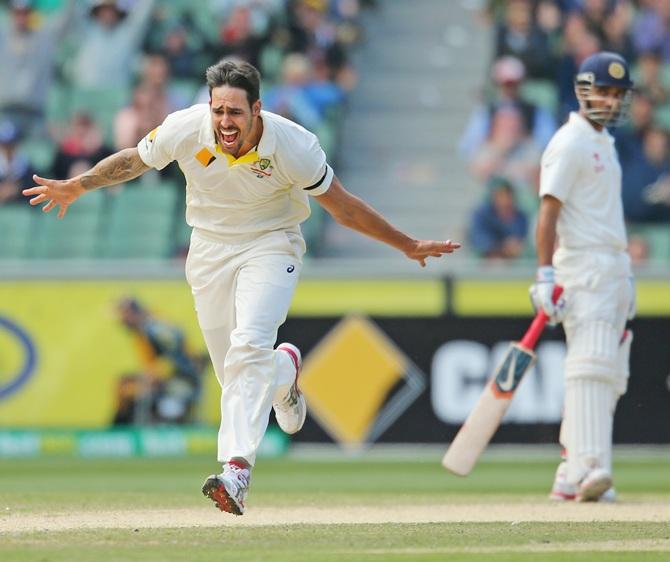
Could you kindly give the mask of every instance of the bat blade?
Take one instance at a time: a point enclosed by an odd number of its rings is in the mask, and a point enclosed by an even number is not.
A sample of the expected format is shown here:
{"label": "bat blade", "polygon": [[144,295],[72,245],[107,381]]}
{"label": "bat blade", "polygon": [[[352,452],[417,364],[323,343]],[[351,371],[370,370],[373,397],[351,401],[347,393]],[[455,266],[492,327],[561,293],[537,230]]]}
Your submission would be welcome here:
{"label": "bat blade", "polygon": [[455,474],[462,476],[466,476],[470,473],[498,427],[509,407],[515,391],[525,374],[536,362],[536,356],[533,351],[514,342],[510,346],[502,363],[488,383],[475,406],[452,442],[442,460],[442,465]]}

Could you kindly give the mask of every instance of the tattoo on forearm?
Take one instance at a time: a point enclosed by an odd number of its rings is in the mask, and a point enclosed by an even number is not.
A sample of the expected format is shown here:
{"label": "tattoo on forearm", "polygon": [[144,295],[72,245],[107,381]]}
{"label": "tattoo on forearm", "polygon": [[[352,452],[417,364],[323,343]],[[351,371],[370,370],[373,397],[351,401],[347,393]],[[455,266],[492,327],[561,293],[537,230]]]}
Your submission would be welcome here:
{"label": "tattoo on forearm", "polygon": [[139,156],[137,149],[129,148],[116,153],[102,160],[90,170],[82,175],[80,179],[82,185],[87,191],[102,187],[116,184],[131,180],[139,176],[149,169]]}

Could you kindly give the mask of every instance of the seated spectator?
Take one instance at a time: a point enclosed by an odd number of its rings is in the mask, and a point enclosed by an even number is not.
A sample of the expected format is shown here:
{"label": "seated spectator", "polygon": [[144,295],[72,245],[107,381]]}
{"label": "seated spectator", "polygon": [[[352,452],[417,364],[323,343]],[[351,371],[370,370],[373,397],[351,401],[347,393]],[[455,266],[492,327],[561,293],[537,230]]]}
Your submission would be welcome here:
{"label": "seated spectator", "polygon": [[72,118],[58,145],[58,149],[52,165],[53,178],[67,178],[75,176],[74,169],[90,169],[99,161],[112,153],[112,149],[104,144],[103,135],[93,119],[87,113],[77,113]]}
{"label": "seated spectator", "polygon": [[553,71],[554,65],[553,53],[550,47],[549,38],[545,31],[537,25],[534,16],[533,0],[508,0],[504,8],[503,19],[497,26],[495,44],[495,58],[510,55],[520,59],[523,63],[530,78],[537,79],[554,79]]}
{"label": "seated spectator", "polygon": [[513,185],[506,179],[501,177],[494,177],[489,181],[486,201],[474,211],[468,233],[469,240],[477,253],[482,257],[510,259],[519,257],[523,253],[528,230],[528,219],[516,204]]}
{"label": "seated spectator", "polygon": [[606,16],[603,23],[602,45],[604,50],[612,51],[617,53],[624,57],[627,61],[633,61],[635,58],[635,51],[632,40],[631,32],[632,24],[635,14],[632,4],[627,0],[612,3],[612,8]]}
{"label": "seated spectator", "polygon": [[665,63],[670,63],[670,2],[663,0],[655,0],[657,1],[645,3],[648,5],[642,7],[633,25],[632,34],[633,42],[636,52],[640,53],[657,50]]}
{"label": "seated spectator", "polygon": [[159,92],[149,87],[139,87],[134,90],[132,103],[119,111],[116,115],[114,121],[114,144],[116,150],[135,147],[140,140],[150,131],[162,123],[169,113],[169,102],[163,91]]}
{"label": "seated spectator", "polygon": [[643,89],[650,98],[653,105],[660,106],[666,104],[670,99],[670,88],[668,84],[664,82],[663,71],[663,62],[659,50],[652,50],[641,53],[638,58],[637,63],[635,82],[636,90]]}
{"label": "seated spectator", "polygon": [[259,54],[265,41],[268,30],[265,22],[259,23],[259,19],[253,17],[255,12],[250,5],[231,5],[219,23],[217,42],[210,45],[208,50],[217,59],[230,56],[239,57],[257,66]]}
{"label": "seated spectator", "polygon": [[621,162],[637,161],[643,157],[643,141],[644,133],[652,126],[654,118],[654,107],[651,95],[644,90],[636,88],[633,94],[630,109],[630,120],[621,127],[614,130],[613,134],[616,141],[616,146]]}
{"label": "seated spectator", "polygon": [[517,108],[523,116],[524,128],[531,133],[532,139],[541,150],[546,146],[557,127],[556,121],[549,111],[525,101],[521,96],[521,86],[525,77],[525,71],[522,62],[513,57],[502,57],[495,62],[491,71],[491,76],[495,89],[490,101],[475,108],[469,119],[464,132],[459,142],[459,151],[464,158],[469,159],[473,158],[491,132],[492,118],[498,108],[510,106]]}
{"label": "seated spectator", "polygon": [[0,205],[11,203],[24,203],[25,198],[21,195],[21,190],[34,184],[31,176],[35,173],[28,157],[20,151],[18,144],[20,140],[20,131],[14,123],[8,120],[0,121]]}
{"label": "seated spectator", "polygon": [[287,29],[289,36],[287,52],[302,52],[310,58],[316,70],[317,75],[323,74],[321,79],[334,82],[345,91],[350,91],[355,81],[355,73],[348,60],[347,49],[351,41],[356,40],[351,34],[341,33],[340,25],[329,17],[329,10],[330,6],[328,0],[297,0],[290,4],[289,21]]}
{"label": "seated spectator", "polygon": [[601,43],[597,36],[589,31],[583,18],[579,13],[571,13],[567,19],[564,32],[563,51],[557,66],[557,80],[559,104],[559,122],[566,120],[568,115],[571,111],[577,111],[579,107],[574,90],[574,78],[581,63],[590,56],[601,50]]}
{"label": "seated spectator", "polygon": [[668,194],[668,203],[670,203],[670,139],[667,132],[659,128],[652,126],[644,132],[641,157],[626,158],[621,160],[622,172],[622,197],[624,208],[624,213],[627,220],[637,223],[663,222],[670,221],[670,204],[665,204],[663,194]]}
{"label": "seated spectator", "polygon": [[325,120],[328,110],[335,106],[343,100],[344,94],[333,82],[324,82],[318,83],[313,80],[312,67],[309,60],[305,55],[298,53],[291,53],[284,58],[282,69],[282,82],[268,90],[262,97],[264,106],[267,110],[282,115],[299,123],[308,129],[314,131],[318,129]]}
{"label": "seated spectator", "polygon": [[168,61],[164,55],[159,53],[151,53],[144,56],[140,74],[138,87],[142,89],[147,89],[153,91],[155,96],[162,99],[159,103],[167,103],[168,111],[172,112],[189,106],[191,101],[190,97],[185,97],[173,84]]}
{"label": "seated spectator", "polygon": [[537,192],[539,176],[539,167],[541,152],[525,129],[523,117],[519,109],[513,106],[505,106],[497,109],[492,117],[491,131],[488,139],[470,162],[470,169],[473,175],[482,181],[487,182],[493,175],[501,175],[507,177],[517,185],[520,190],[533,193]]}
{"label": "seated spectator", "polygon": [[207,66],[207,62],[198,49],[190,44],[190,33],[194,32],[182,25],[176,24],[168,28],[161,44],[160,51],[166,58],[169,66],[170,74],[173,78],[183,80],[191,80],[199,84],[205,71]]}

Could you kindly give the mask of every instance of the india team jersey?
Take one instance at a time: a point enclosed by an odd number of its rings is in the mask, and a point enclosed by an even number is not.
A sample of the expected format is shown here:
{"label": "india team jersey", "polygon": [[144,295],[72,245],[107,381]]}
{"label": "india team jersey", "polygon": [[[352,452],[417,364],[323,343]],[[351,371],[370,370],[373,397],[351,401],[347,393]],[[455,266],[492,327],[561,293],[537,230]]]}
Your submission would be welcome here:
{"label": "india team jersey", "polygon": [[541,169],[540,196],[550,195],[560,200],[562,205],[557,224],[559,247],[570,249],[595,249],[602,248],[623,251],[627,246],[621,192],[621,170],[614,144],[614,138],[605,130],[598,132],[579,113],[571,113],[569,120],[555,134],[542,156]]}
{"label": "india team jersey", "polygon": [[320,195],[327,191],[333,179],[333,171],[326,161],[326,156],[316,136],[295,123],[273,113],[262,111],[263,133],[256,149],[236,159],[220,150],[213,131],[208,104],[199,104],[171,114],[161,124],[138,143],[139,155],[146,165],[160,170],[173,161],[177,161],[186,179],[186,220],[189,225],[222,237],[229,238],[278,230],[294,229],[310,215],[308,195]]}

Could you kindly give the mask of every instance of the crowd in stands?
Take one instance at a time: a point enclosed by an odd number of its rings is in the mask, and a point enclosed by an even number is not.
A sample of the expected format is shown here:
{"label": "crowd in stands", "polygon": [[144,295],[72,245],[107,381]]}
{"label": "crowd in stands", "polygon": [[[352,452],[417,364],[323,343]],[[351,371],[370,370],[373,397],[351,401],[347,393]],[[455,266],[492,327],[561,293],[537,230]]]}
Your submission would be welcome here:
{"label": "crowd in stands", "polygon": [[630,251],[634,261],[641,264],[650,259],[667,263],[670,256],[670,0],[488,0],[486,18],[495,27],[494,51],[480,106],[474,110],[461,137],[459,151],[473,175],[485,188],[482,203],[473,212],[468,232],[469,242],[480,256],[494,260],[533,256],[533,223],[538,204],[540,156],[553,133],[578,106],[573,87],[574,74],[584,59],[600,50],[616,51],[630,62],[635,83],[630,122],[620,129],[612,130],[622,166],[624,211],[630,235]]}
{"label": "crowd in stands", "polygon": [[[360,39],[360,12],[375,3],[371,0],[160,0],[7,0],[0,7],[0,206],[23,203],[19,190],[30,185],[32,173],[58,178],[72,177],[117,150],[133,146],[172,112],[209,99],[203,76],[206,68],[224,57],[239,57],[256,65],[264,76],[261,97],[265,108],[299,122],[318,135],[327,154],[334,160],[338,118],[357,79],[349,60],[352,48]],[[175,208],[175,221],[183,221],[183,181],[179,172],[169,167],[160,177],[179,186],[181,202]],[[179,252],[187,234],[180,241],[161,251],[165,257]],[[124,191],[111,189],[109,199]],[[148,183],[156,183],[156,178],[148,173]]]}

